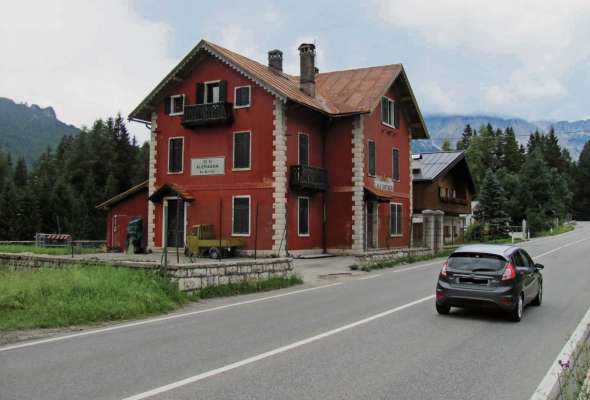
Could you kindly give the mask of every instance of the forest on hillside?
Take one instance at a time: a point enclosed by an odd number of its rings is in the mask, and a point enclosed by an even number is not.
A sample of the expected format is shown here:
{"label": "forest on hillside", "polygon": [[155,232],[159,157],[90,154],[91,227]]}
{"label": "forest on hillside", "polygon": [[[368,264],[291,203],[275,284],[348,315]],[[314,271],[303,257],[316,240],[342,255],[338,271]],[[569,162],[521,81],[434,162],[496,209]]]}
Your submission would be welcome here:
{"label": "forest on hillside", "polygon": [[[509,127],[502,130],[488,124],[475,130],[469,125],[465,126],[461,140],[456,143],[457,150],[465,150],[468,164],[478,189],[479,206],[474,212],[477,221],[495,226],[520,225],[523,219],[527,219],[531,232],[536,233],[546,230],[563,221],[571,218],[590,219],[590,193],[587,188],[590,177],[590,142],[586,143],[580,156],[579,163],[575,162],[566,148],[561,146],[557,136],[552,128],[546,133],[537,130],[529,135],[527,146],[519,145],[513,128]],[[445,143],[443,147],[449,149],[449,143]]]}
{"label": "forest on hillside", "polygon": [[149,144],[139,146],[129,133],[122,117],[118,116],[104,120],[99,119],[89,128],[84,128],[77,135],[65,135],[55,149],[47,148],[30,169],[24,158],[12,159],[11,154],[0,152],[0,240],[33,240],[36,232],[71,234],[74,240],[93,240],[104,239],[106,224],[104,212],[96,209],[96,205],[146,179],[148,174]]}

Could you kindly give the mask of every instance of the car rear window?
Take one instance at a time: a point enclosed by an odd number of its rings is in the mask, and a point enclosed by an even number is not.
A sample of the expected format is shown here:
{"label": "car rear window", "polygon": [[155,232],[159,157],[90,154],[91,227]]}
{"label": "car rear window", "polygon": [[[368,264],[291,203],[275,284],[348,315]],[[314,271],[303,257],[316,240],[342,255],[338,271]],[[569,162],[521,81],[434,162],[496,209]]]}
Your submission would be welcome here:
{"label": "car rear window", "polygon": [[496,271],[500,270],[505,266],[507,262],[503,257],[491,254],[479,253],[454,253],[449,258],[448,265],[451,269],[470,271],[477,269],[478,270],[487,270]]}

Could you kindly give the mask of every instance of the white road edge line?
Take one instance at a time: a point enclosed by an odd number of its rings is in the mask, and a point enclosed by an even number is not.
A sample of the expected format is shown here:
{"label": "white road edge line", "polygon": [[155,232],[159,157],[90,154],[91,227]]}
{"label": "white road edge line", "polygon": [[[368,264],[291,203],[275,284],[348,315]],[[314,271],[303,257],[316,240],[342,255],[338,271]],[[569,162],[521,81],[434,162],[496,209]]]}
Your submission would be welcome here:
{"label": "white road edge line", "polygon": [[533,257],[532,256],[533,259],[540,258],[558,251],[564,248],[566,248],[582,242],[585,241],[590,240],[590,237],[582,239],[563,245],[551,250]]}
{"label": "white road edge line", "polygon": [[562,369],[558,361],[570,361],[579,349],[579,342],[587,338],[590,325],[590,308],[589,308],[572,334],[550,367],[543,379],[529,400],[546,400],[558,392],[559,386],[559,376]]}
{"label": "white road edge line", "polygon": [[122,399],[125,400],[141,400],[190,384],[212,377],[249,364],[298,348],[341,332],[346,331],[403,310],[426,301],[433,299],[435,295],[431,295],[411,302],[385,311],[357,321],[340,327],[275,349],[240,361],[187,378],[138,394]]}
{"label": "white road edge line", "polygon": [[384,274],[374,274],[376,275],[371,275],[360,278],[358,279],[361,280],[367,280],[377,278],[383,275]]}
{"label": "white road edge line", "polygon": [[128,323],[100,329],[91,330],[83,332],[27,342],[19,344],[0,347],[0,352],[18,349],[48,343],[55,342],[78,337],[85,336],[107,332],[154,323],[197,315],[239,306],[257,303],[269,300],[297,294],[304,293],[334,286],[341,285],[342,281],[330,284],[303,289],[288,292],[270,296],[248,300],[190,312],[176,314]]}

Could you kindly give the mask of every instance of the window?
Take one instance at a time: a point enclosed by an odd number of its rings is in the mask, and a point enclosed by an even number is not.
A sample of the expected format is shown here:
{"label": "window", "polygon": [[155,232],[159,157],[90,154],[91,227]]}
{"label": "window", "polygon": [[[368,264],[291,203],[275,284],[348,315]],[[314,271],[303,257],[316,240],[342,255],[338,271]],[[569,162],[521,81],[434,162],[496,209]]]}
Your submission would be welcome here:
{"label": "window", "polygon": [[170,110],[169,115],[179,115],[183,114],[184,110],[185,95],[176,95],[170,97]]}
{"label": "window", "polygon": [[402,208],[402,204],[394,203],[390,203],[390,236],[397,236],[402,235],[402,223],[403,219]]}
{"label": "window", "polygon": [[248,86],[235,87],[234,100],[234,108],[240,108],[249,107],[251,103],[251,88],[252,87]]}
{"label": "window", "polygon": [[298,197],[298,236],[309,236],[309,197]]}
{"label": "window", "polygon": [[524,267],[526,266],[525,261],[520,252],[521,251],[518,251],[513,254],[513,260],[515,264],[515,267]]}
{"label": "window", "polygon": [[251,167],[251,136],[250,132],[235,132],[234,135],[233,170],[249,170]]}
{"label": "window", "polygon": [[214,82],[206,82],[205,85],[205,94],[204,103],[208,104],[211,103],[216,103],[220,101],[220,83],[221,82],[218,81]]}
{"label": "window", "polygon": [[308,166],[309,164],[309,137],[308,135],[303,133],[299,133],[298,137],[299,143],[299,165]]}
{"label": "window", "polygon": [[395,112],[394,101],[386,97],[382,97],[381,108],[382,123],[388,126],[397,128],[396,114]]}
{"label": "window", "polygon": [[169,139],[168,168],[168,174],[179,174],[183,172],[183,147],[184,139],[181,137],[178,137]]}
{"label": "window", "polygon": [[368,144],[368,175],[371,176],[375,176],[376,174],[376,149],[375,142],[369,139]]}
{"label": "window", "polygon": [[234,196],[232,202],[232,236],[250,236],[250,196]]}
{"label": "window", "polygon": [[393,179],[397,181],[401,180],[400,179],[400,169],[399,154],[399,150],[397,149],[393,149],[392,155],[393,169],[392,174],[393,172]]}

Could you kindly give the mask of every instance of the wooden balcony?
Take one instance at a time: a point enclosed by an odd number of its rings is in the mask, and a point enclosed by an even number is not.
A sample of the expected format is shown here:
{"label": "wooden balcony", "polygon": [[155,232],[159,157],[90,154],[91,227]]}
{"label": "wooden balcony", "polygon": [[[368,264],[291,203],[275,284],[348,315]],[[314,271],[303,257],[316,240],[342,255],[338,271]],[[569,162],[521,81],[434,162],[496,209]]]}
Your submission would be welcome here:
{"label": "wooden balcony", "polygon": [[328,185],[327,171],[324,169],[300,165],[291,166],[290,175],[290,184],[293,190],[298,190],[327,191]]}
{"label": "wooden balcony", "polygon": [[227,102],[220,102],[218,103],[201,104],[191,105],[185,105],[182,117],[182,125],[186,128],[217,124],[224,124],[233,122],[232,104]]}
{"label": "wooden balcony", "polygon": [[454,204],[458,205],[467,206],[468,204],[467,200],[462,198],[456,198],[440,196],[440,201],[443,203],[450,204]]}

